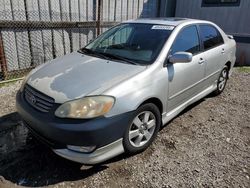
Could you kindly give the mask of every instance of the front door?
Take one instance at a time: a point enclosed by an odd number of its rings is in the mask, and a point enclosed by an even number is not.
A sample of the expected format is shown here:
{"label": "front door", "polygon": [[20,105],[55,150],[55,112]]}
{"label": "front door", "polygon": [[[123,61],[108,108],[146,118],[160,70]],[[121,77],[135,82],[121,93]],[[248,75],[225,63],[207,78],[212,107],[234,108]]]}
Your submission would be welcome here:
{"label": "front door", "polygon": [[168,112],[172,110],[200,92],[205,88],[203,80],[205,76],[205,65],[206,63],[202,53],[201,52],[200,42],[198,34],[197,25],[191,25],[185,27],[180,31],[172,45],[170,52],[170,56],[177,52],[189,52],[193,54],[193,58],[191,62],[187,63],[177,63],[179,62],[173,64],[169,63],[167,67],[169,75],[168,108]]}

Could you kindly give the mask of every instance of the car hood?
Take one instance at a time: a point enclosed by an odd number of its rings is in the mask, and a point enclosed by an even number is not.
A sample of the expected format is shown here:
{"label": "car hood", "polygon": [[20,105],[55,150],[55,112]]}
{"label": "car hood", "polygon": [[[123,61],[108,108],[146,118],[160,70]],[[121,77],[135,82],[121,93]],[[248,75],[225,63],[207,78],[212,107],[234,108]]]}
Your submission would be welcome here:
{"label": "car hood", "polygon": [[90,56],[85,55],[77,52],[74,52],[45,64],[38,68],[33,71],[28,78],[27,83],[34,88],[43,93],[55,99],[56,103],[62,103],[71,100],[89,95],[97,95],[101,94],[106,90],[125,80],[147,68],[143,66],[129,64],[118,62],[111,61]]}

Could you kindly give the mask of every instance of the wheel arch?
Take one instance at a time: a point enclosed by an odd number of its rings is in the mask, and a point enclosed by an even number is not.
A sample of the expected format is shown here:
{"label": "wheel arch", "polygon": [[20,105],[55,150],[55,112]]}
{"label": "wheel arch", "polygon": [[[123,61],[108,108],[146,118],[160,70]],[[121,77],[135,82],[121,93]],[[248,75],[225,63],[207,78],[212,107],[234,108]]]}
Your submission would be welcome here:
{"label": "wheel arch", "polygon": [[138,106],[141,106],[148,103],[154,103],[152,104],[156,105],[159,110],[161,115],[162,115],[163,111],[163,106],[162,102],[159,98],[153,97],[150,98],[145,100]]}
{"label": "wheel arch", "polygon": [[230,71],[232,67],[231,68],[232,63],[229,61],[227,61],[225,65],[228,67],[229,71]]}

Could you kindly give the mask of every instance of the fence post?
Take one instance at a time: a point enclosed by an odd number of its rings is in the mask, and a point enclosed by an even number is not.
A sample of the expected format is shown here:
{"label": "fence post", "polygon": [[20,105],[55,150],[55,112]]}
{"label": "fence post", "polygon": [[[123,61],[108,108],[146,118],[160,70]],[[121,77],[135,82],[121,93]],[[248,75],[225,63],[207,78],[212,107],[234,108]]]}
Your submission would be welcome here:
{"label": "fence post", "polygon": [[161,7],[162,1],[160,0],[158,0],[157,9],[157,17],[161,17]]}
{"label": "fence post", "polygon": [[[27,29],[28,37],[28,41],[29,47],[31,58],[30,66],[33,66],[34,62],[34,55],[32,49],[31,38],[30,29]],[[27,0],[25,0],[24,3],[25,15],[26,21],[29,21],[28,13],[27,4]]]}
{"label": "fence post", "polygon": [[97,26],[96,24],[97,28],[97,36],[100,35],[101,20],[101,15],[102,11],[103,1],[102,0],[98,0],[98,8],[97,12],[98,10],[97,14],[97,18],[96,22],[97,20]]}
{"label": "fence post", "polygon": [[5,80],[7,77],[7,63],[5,57],[3,42],[1,32],[0,33],[0,64],[3,76],[3,80]]}

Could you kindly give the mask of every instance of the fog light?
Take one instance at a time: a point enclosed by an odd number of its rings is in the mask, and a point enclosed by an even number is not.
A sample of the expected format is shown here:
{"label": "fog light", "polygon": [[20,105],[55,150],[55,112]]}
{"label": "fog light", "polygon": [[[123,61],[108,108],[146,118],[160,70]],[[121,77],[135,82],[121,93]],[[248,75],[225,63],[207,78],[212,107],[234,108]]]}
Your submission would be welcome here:
{"label": "fog light", "polygon": [[93,151],[95,151],[93,150],[97,147],[95,146],[79,146],[67,145],[67,147],[68,149],[73,151],[85,153],[89,153]]}

